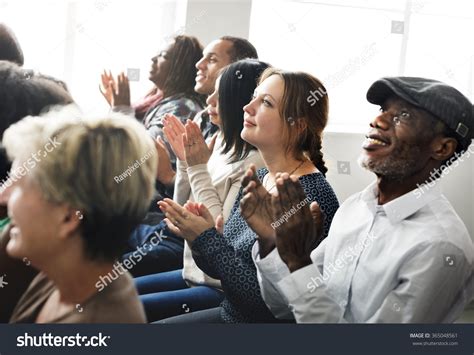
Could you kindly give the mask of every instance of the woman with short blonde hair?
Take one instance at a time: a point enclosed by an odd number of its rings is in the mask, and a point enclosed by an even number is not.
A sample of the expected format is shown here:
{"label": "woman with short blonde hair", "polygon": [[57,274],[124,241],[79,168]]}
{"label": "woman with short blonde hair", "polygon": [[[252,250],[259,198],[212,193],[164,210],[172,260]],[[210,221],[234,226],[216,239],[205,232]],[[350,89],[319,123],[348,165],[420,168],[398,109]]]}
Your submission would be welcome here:
{"label": "woman with short blonde hair", "polygon": [[[63,111],[50,113],[47,117],[28,117],[10,127],[4,134],[3,144],[13,163],[9,181],[2,190],[2,194],[6,194],[11,222],[7,251],[10,256],[27,260],[40,271],[15,308],[10,322],[43,323],[92,323],[145,322],[145,316],[131,278],[122,265],[117,262],[123,250],[132,229],[138,224],[145,214],[152,197],[157,166],[157,159],[154,143],[140,123],[117,113],[104,118],[80,118],[69,108]],[[127,176],[117,182],[116,176]]]}

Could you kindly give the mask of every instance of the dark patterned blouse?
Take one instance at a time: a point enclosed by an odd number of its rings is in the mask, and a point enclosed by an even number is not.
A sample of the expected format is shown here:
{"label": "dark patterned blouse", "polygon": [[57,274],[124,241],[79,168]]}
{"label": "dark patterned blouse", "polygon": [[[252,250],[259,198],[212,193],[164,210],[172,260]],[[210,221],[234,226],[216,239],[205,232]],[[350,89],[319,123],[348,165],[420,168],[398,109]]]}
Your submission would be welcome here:
{"label": "dark patterned blouse", "polygon": [[[240,214],[240,208],[239,204],[242,197],[242,188],[241,188],[232,209],[230,216],[224,226],[224,235],[219,235],[215,228],[208,229],[197,238],[192,244],[193,256],[198,266],[208,275],[221,280],[225,298],[221,305],[223,309],[222,317],[227,323],[277,322],[262,299],[257,278],[257,272],[251,256],[251,251],[256,239],[256,235]],[[319,172],[302,176],[298,179],[310,201],[317,201],[324,215],[324,237],[327,236],[332,219],[339,205],[336,195],[324,176]],[[257,171],[258,178],[262,181],[268,170],[264,168]]]}

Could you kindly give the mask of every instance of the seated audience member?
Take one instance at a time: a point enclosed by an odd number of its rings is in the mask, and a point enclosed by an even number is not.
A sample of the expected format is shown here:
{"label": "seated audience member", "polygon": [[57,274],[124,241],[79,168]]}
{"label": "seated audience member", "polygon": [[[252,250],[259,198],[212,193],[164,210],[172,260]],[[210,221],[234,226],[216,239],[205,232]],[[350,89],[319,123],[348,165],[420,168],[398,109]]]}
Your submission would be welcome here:
{"label": "seated audience member", "polygon": [[322,133],[328,118],[328,99],[326,94],[314,105],[309,105],[306,101],[308,91],[325,89],[320,81],[308,74],[296,72],[285,72],[274,69],[267,69],[262,75],[251,102],[244,107],[244,127],[241,133],[243,139],[258,148],[266,167],[256,172],[254,167],[247,172],[244,181],[249,190],[258,192],[258,198],[262,200],[260,204],[249,197],[250,192],[241,189],[223,229],[223,233],[215,228],[215,220],[207,208],[201,203],[189,203],[183,207],[167,198],[161,205],[167,218],[166,222],[171,231],[184,237],[191,247],[194,259],[198,267],[208,275],[221,280],[225,298],[220,307],[179,316],[163,322],[272,322],[276,321],[261,297],[256,270],[250,253],[256,237],[254,230],[264,234],[274,234],[273,228],[266,224],[270,197],[269,193],[275,190],[275,173],[286,171],[298,176],[310,201],[317,201],[322,208],[325,216],[324,235],[328,232],[332,218],[338,207],[337,197],[323,175],[327,172],[321,151]]}
{"label": "seated audience member", "polygon": [[[150,79],[162,93],[162,99],[149,108],[143,119],[146,129],[153,138],[165,138],[162,132],[163,124],[162,120],[165,114],[169,113],[173,114],[183,122],[194,117],[204,106],[204,97],[194,91],[194,85],[196,73],[195,63],[201,58],[203,47],[195,37],[181,35],[175,37],[173,41],[164,49],[152,58],[152,67],[150,73]],[[112,81],[107,85],[107,79],[104,80],[101,90],[105,97],[112,97],[113,107],[130,106],[130,92],[128,78],[122,73],[117,78],[116,82]],[[170,148],[168,150],[171,154],[171,161],[174,165],[175,159]]]}
{"label": "seated audience member", "polygon": [[[202,58],[196,63],[197,73],[195,80],[195,86],[194,88],[196,92],[205,95],[210,95],[214,91],[215,81],[221,69],[231,63],[244,59],[258,59],[258,55],[254,46],[247,39],[231,36],[224,36],[211,42],[203,51]],[[209,138],[218,128],[213,124],[206,109],[196,115],[194,121],[199,124],[205,138]]]}
{"label": "seated audience member", "polygon": [[[254,164],[259,167],[263,167],[262,158],[255,148],[240,137],[243,126],[243,107],[248,103],[254,92],[258,79],[268,64],[253,60],[242,60],[225,67],[216,81],[215,92],[207,98],[208,112],[212,122],[220,128],[211,149],[207,147],[199,127],[195,122],[189,121],[185,126],[172,116],[165,119],[164,131],[178,159],[178,170],[174,200],[180,204],[185,204],[188,200],[201,202],[208,208],[214,220],[221,216],[226,222],[240,188],[241,180],[247,166]],[[136,284],[149,321],[153,321],[192,311],[218,307],[223,298],[220,281],[205,274],[195,263],[189,246],[185,243],[183,269],[136,278]],[[149,271],[162,268],[159,252],[149,263]],[[169,233],[164,222],[153,230]],[[187,304],[186,310],[181,306]]]}
{"label": "seated audience member", "polygon": [[[8,210],[11,221],[6,249],[8,254],[15,258],[27,260],[40,271],[16,305],[10,323],[143,323],[146,319],[132,280],[128,273],[117,261],[122,252],[131,231],[144,216],[152,196],[157,160],[152,158],[145,160],[138,169],[119,185],[114,182],[114,177],[126,170],[130,163],[148,154],[156,157],[155,147],[151,138],[142,138],[147,135],[142,125],[119,114],[112,114],[106,118],[93,119],[78,117],[75,112],[69,109],[59,112],[51,112],[48,117],[28,117],[10,127],[5,132],[3,142],[8,155],[13,161],[12,172],[31,167],[20,179],[10,179],[2,197],[8,199]],[[35,155],[42,158],[35,166],[31,164]]]}
{"label": "seated audience member", "polygon": [[[462,155],[470,146],[474,128],[473,107],[467,98],[454,88],[434,80],[410,77],[387,77],[377,81],[368,89],[367,100],[381,107],[379,115],[371,122],[360,159],[361,165],[374,173],[378,179],[363,191],[354,195],[344,202],[335,215],[328,238],[312,251],[310,241],[318,240],[319,218],[313,219],[311,212],[317,217],[318,207],[313,205],[302,208],[284,224],[276,228],[276,238],[264,236],[256,243],[253,255],[259,272],[259,279],[264,299],[274,314],[281,318],[294,317],[297,322],[330,322],[435,323],[455,321],[474,296],[473,268],[474,250],[472,241],[464,224],[440,190],[436,180],[444,169],[462,163]],[[273,198],[273,213],[277,217],[305,196],[298,183],[283,174],[277,180],[279,198]]]}
{"label": "seated audience member", "polygon": [[[229,36],[224,36],[219,39],[213,41],[204,48],[201,59],[195,64],[197,71],[194,89],[196,93],[207,96],[214,92],[215,82],[219,72],[222,68],[232,63],[246,58],[253,59],[258,59],[257,51],[253,45],[247,40],[242,38]],[[175,177],[176,173],[173,166],[169,164],[165,149],[159,149],[160,160],[159,173],[159,180],[166,188],[166,194],[173,197],[173,192]],[[211,122],[207,109],[204,109],[194,116],[194,121],[198,124],[206,140],[210,139],[213,134],[217,131],[218,127]]]}
{"label": "seated audience member", "polygon": [[[203,95],[210,95],[214,90],[216,79],[220,70],[227,65],[236,61],[247,58],[257,58],[257,53],[253,45],[245,39],[236,37],[224,36],[217,40],[211,42],[203,51],[200,55],[200,59],[193,64],[197,70],[193,78],[194,88],[197,93]],[[151,230],[162,221],[163,217],[157,207],[156,202],[165,197],[170,197],[174,196],[174,187],[175,183],[176,167],[171,164],[167,148],[162,141],[158,141],[157,150],[159,156],[159,160],[157,183],[158,196],[155,198],[143,223],[149,226],[148,229]],[[160,256],[162,269],[159,271],[169,271],[183,268],[183,253],[184,247],[182,238],[174,238],[170,232],[169,237],[160,241],[160,250],[166,253]],[[210,139],[212,135],[216,132],[217,126],[211,123],[206,109],[195,115],[194,120],[199,126],[206,140]],[[144,274],[140,267],[131,271],[136,276],[140,276]],[[141,234],[147,227],[141,226],[135,231]],[[147,269],[144,262],[143,267]]]}
{"label": "seated audience member", "polygon": [[[66,105],[72,103],[72,99],[67,92],[52,82],[41,77],[36,76],[30,77],[25,75],[25,71],[13,63],[0,61],[0,139],[7,127],[30,114],[37,115],[54,105]],[[7,240],[4,236],[10,222],[7,214],[6,201],[0,199],[0,275],[7,275],[9,285],[3,289],[0,295],[0,323],[8,322],[14,307],[25,290],[38,271],[27,265],[21,260],[13,259],[7,255],[5,249]],[[8,180],[11,163],[7,157],[4,148],[0,146],[0,192],[4,189]]]}
{"label": "seated audience member", "polygon": [[9,61],[15,63],[21,67],[24,63],[24,59],[23,52],[19,43],[15,35],[11,29],[6,25],[0,22],[0,60],[4,60]]}
{"label": "seated audience member", "polygon": [[[163,95],[147,111],[142,121],[151,136],[158,141],[156,145],[159,156],[158,174],[156,178],[156,191],[153,201],[150,205],[150,210],[143,222],[152,225],[162,220],[162,216],[156,205],[157,201],[165,197],[173,197],[174,176],[176,165],[174,154],[162,133],[164,115],[168,113],[173,114],[183,122],[194,117],[204,106],[205,97],[194,91],[196,72],[195,63],[201,58],[203,47],[196,37],[180,35],[175,37],[165,48],[152,58],[152,64],[149,78]],[[128,79],[122,72],[115,81],[111,80],[111,76],[103,76],[101,91],[105,97],[110,99],[115,110],[127,113],[130,108],[130,91]],[[183,241],[171,239],[162,243],[168,246],[171,254],[178,254],[177,258],[173,258],[169,266],[171,270],[182,267]]]}

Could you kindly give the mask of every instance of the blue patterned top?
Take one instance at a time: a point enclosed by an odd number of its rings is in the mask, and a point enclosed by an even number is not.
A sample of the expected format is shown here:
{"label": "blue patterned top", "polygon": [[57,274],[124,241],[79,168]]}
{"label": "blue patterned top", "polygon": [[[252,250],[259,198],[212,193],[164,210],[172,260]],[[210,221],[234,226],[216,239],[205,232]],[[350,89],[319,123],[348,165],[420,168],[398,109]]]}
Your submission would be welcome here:
{"label": "blue patterned top", "polygon": [[[256,269],[251,256],[251,251],[256,239],[256,235],[240,214],[240,203],[243,189],[241,188],[228,219],[224,226],[224,235],[219,235],[215,228],[208,229],[197,238],[192,244],[193,256],[199,268],[210,276],[221,280],[225,298],[221,305],[223,309],[222,318],[229,323],[277,322],[262,299],[257,278]],[[337,198],[332,188],[322,174],[318,172],[302,176],[298,179],[310,201],[317,201],[325,217],[324,224],[324,237],[327,236],[332,219],[339,206]],[[268,171],[265,167],[257,171],[257,175],[261,182]]]}

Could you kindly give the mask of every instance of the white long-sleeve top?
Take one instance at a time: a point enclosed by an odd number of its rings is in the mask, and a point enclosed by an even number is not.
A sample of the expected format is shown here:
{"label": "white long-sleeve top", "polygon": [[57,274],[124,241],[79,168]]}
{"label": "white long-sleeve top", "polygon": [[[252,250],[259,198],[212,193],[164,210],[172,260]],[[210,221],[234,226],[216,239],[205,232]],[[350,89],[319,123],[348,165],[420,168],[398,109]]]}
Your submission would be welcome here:
{"label": "white long-sleeve top", "polygon": [[258,244],[254,245],[252,254],[257,268],[259,282],[264,300],[276,317],[283,318],[295,318],[297,322],[324,323],[351,322],[416,323],[443,322],[454,322],[474,296],[474,278],[473,273],[474,249],[472,241],[464,224],[436,185],[424,193],[414,190],[384,205],[377,205],[378,190],[375,182],[363,191],[350,197],[336,212],[328,236],[311,254],[313,264],[291,273],[279,256],[278,251],[274,250],[264,258],[260,260]]}
{"label": "white long-sleeve top", "polygon": [[[251,163],[255,164],[258,169],[264,166],[263,160],[257,150],[252,150],[246,158],[233,164],[228,163],[232,151],[222,155],[223,134],[219,131],[215,144],[214,149],[207,164],[200,164],[188,167],[184,161],[177,160],[177,173],[173,200],[180,204],[184,204],[187,200],[201,202],[207,207],[214,219],[216,219],[218,215],[222,214],[225,222],[227,220],[241,186],[241,178]],[[205,285],[220,288],[220,281],[210,277],[200,270],[195,263],[190,249],[186,242],[185,244],[183,266],[183,278],[190,286],[197,285]]]}

